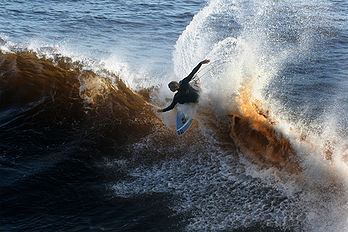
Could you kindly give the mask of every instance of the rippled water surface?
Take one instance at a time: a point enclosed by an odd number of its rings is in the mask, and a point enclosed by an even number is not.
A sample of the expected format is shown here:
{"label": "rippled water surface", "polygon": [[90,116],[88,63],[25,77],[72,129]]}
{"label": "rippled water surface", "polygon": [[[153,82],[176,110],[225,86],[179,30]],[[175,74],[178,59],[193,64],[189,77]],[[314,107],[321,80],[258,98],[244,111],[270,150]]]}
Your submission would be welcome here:
{"label": "rippled water surface", "polygon": [[[200,1],[123,0],[111,1],[47,1],[36,0],[32,1],[2,1],[0,9],[0,154],[0,231],[319,231],[348,231],[348,162],[348,81],[348,5],[346,1],[242,1],[222,0]],[[201,80],[202,93],[194,115],[194,123],[188,132],[179,138],[174,131],[175,111],[161,114],[156,113],[156,106],[163,107],[169,105],[173,95],[167,88],[167,82],[185,77],[199,62],[208,57],[212,62],[202,66],[196,77]],[[177,110],[187,111],[190,107],[178,105]]]}

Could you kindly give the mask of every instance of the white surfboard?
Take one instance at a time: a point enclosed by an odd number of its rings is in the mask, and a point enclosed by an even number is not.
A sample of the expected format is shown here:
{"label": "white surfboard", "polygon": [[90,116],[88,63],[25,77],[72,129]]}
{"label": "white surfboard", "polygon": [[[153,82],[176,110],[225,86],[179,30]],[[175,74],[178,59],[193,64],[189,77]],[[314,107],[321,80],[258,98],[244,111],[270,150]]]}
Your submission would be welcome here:
{"label": "white surfboard", "polygon": [[177,134],[180,136],[186,132],[188,130],[192,123],[192,119],[185,115],[183,112],[179,111],[178,110],[176,117],[176,126]]}

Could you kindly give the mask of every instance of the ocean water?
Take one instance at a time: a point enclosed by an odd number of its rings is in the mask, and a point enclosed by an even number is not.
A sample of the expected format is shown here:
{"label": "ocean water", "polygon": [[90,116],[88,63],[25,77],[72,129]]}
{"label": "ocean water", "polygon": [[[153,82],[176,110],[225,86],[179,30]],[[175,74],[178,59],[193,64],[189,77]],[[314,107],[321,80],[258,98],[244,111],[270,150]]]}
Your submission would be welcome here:
{"label": "ocean water", "polygon": [[[185,1],[136,0],[102,1],[21,1],[1,1],[0,14],[0,163],[0,231],[304,231],[348,231],[348,3],[344,1],[235,1],[231,0]],[[193,114],[194,122],[189,131],[179,138],[175,131],[175,110],[161,114],[156,112],[157,108],[169,105],[173,95],[166,86],[169,81],[183,79],[202,59],[210,59],[211,63],[203,65],[197,74],[202,91],[197,107],[177,106],[181,110]]]}

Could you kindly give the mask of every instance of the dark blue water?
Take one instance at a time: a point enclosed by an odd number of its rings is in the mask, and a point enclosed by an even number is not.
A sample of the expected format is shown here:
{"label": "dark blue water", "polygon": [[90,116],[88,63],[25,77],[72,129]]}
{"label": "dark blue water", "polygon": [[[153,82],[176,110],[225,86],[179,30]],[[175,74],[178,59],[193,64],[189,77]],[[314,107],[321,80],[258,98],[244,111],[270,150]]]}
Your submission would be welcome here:
{"label": "dark blue water", "polygon": [[[347,231],[348,182],[348,143],[348,81],[348,5],[346,1],[243,1],[214,0],[208,1],[161,1],[157,0],[115,1],[2,1],[0,9],[0,179],[0,231],[298,231]],[[226,118],[236,113],[253,118],[247,108],[254,104],[265,112],[278,138],[285,138],[297,155],[295,160],[290,159],[285,162],[298,164],[299,172],[278,168],[284,166],[279,160],[266,163],[271,154],[259,159],[251,151],[263,146],[268,147],[273,144],[261,143],[263,138],[252,137],[253,127],[247,137],[233,139],[230,122]],[[175,112],[156,114],[153,105],[165,106],[169,104],[172,97],[166,86],[168,81],[184,78],[197,63],[208,57],[211,64],[202,66],[198,76],[201,80],[202,95],[192,128],[183,138],[176,136],[173,126]],[[247,152],[238,141],[247,141],[254,138]],[[280,144],[275,150],[286,150]]]}
{"label": "dark blue water", "polygon": [[103,58],[113,55],[119,56],[127,62],[132,64],[135,68],[140,64],[156,65],[159,61],[161,66],[171,64],[171,55],[175,42],[197,11],[207,3],[203,1],[167,1],[163,2],[141,1],[69,1],[45,1],[17,2],[5,1],[1,10],[1,14],[4,26],[1,31],[2,34],[9,37],[11,41],[32,44],[38,44],[38,46],[58,46],[78,54],[94,58]]}

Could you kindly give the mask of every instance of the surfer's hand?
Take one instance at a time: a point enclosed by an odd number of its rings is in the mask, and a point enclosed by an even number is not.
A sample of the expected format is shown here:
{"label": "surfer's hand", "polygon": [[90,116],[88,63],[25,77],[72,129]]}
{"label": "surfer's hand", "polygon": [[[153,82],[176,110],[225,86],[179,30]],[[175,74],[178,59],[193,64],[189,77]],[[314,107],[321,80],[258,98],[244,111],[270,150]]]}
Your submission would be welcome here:
{"label": "surfer's hand", "polygon": [[210,60],[208,59],[206,59],[200,62],[203,64],[205,64],[210,62]]}

